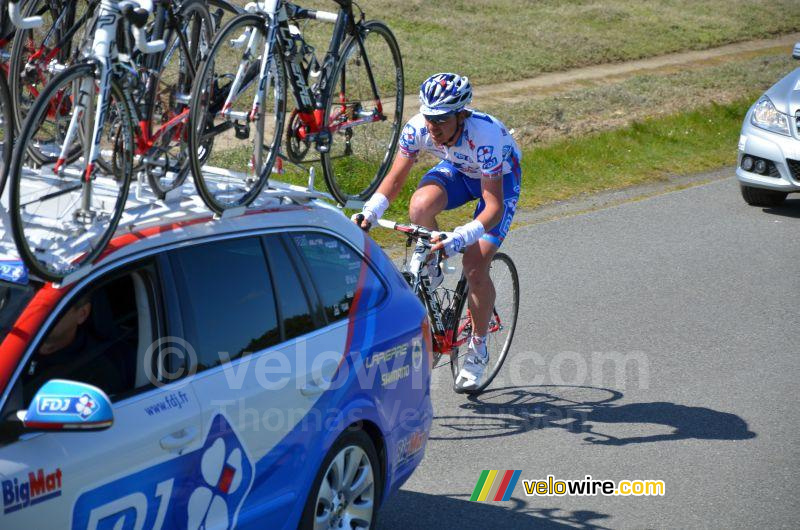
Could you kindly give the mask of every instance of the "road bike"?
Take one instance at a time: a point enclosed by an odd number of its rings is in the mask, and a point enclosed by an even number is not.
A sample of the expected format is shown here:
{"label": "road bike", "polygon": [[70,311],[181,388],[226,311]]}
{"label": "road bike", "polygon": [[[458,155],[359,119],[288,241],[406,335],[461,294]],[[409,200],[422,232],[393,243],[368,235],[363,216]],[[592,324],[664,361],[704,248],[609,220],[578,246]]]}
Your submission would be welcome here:
{"label": "road bike", "polygon": [[111,238],[123,214],[133,173],[146,174],[154,191],[164,193],[188,172],[187,141],[189,94],[197,65],[213,39],[213,23],[205,1],[185,0],[177,7],[169,0],[158,0],[159,11],[149,37],[145,28],[153,8],[152,0],[101,0],[90,21],[91,53],[76,63],[60,69],[39,94],[24,121],[11,159],[9,210],[13,235],[20,255],[33,274],[47,280],[58,281],[100,256]]}
{"label": "road bike", "polygon": [[[337,201],[344,205],[351,199],[364,200],[374,192],[389,169],[400,133],[403,103],[403,70],[399,47],[390,29],[380,21],[365,21],[363,12],[356,18],[352,0],[335,0],[340,7],[337,13],[307,9],[282,0],[267,0],[256,3],[250,12],[233,19],[216,35],[208,57],[200,66],[193,87],[189,138],[192,175],[199,192],[208,206],[217,213],[248,205],[268,182],[272,170],[282,164],[284,156],[293,162],[315,162],[305,158],[312,144],[318,153],[328,188]],[[334,23],[333,32],[325,58],[320,62],[294,22],[302,20],[317,20]],[[287,75],[297,109],[289,119],[287,155],[280,154],[286,110]]]}
{"label": "road bike", "polygon": [[[428,271],[428,261],[433,260],[444,271],[442,251],[431,253],[431,238],[440,233],[412,224],[403,224],[381,219],[377,223],[382,227],[400,232],[407,236],[407,249],[414,245],[412,256],[404,260],[403,276],[427,310],[433,337],[433,368],[449,364],[454,382],[463,366],[464,354],[473,329],[471,313],[468,307],[468,281],[462,272],[455,287],[444,281],[437,287],[432,287]],[[516,268],[511,258],[506,254],[497,251],[490,264],[490,275],[496,291],[495,303],[490,320],[486,342],[489,359],[482,384],[475,389],[464,389],[454,385],[454,391],[477,395],[484,391],[499,372],[509,352],[517,322],[519,305],[519,280]]]}

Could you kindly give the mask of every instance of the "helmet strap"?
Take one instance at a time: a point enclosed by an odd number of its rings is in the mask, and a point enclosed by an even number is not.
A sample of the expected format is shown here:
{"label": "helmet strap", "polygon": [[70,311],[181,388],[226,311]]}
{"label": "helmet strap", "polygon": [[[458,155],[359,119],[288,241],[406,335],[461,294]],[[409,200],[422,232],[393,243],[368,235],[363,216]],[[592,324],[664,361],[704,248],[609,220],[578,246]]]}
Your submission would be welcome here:
{"label": "helmet strap", "polygon": [[460,110],[456,116],[458,123],[457,127],[453,134],[444,144],[446,146],[451,147],[454,140],[456,138],[463,132],[463,125],[464,121],[461,117],[461,112]]}

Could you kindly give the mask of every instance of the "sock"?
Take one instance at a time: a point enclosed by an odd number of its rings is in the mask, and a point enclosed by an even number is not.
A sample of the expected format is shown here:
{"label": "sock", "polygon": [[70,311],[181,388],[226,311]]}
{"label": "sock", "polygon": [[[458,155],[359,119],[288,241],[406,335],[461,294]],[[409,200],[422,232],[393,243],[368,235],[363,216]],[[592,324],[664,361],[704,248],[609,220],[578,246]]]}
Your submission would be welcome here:
{"label": "sock", "polygon": [[472,344],[476,352],[481,356],[485,358],[488,354],[486,347],[486,336],[481,336],[473,335],[471,339],[472,340]]}

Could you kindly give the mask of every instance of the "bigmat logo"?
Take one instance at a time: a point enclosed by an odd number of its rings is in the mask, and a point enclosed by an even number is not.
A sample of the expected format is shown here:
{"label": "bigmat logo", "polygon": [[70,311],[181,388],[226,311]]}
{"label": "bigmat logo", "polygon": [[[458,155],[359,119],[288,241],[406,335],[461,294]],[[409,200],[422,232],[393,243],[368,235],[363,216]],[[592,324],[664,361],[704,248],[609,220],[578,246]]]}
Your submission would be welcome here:
{"label": "bigmat logo", "polygon": [[47,473],[41,468],[37,471],[28,473],[27,479],[14,478],[2,481],[2,487],[4,515],[56,497],[61,496],[62,480],[62,473],[59,467],[53,472]]}
{"label": "bigmat logo", "polygon": [[520,477],[521,470],[483,470],[469,501],[508,501]]}

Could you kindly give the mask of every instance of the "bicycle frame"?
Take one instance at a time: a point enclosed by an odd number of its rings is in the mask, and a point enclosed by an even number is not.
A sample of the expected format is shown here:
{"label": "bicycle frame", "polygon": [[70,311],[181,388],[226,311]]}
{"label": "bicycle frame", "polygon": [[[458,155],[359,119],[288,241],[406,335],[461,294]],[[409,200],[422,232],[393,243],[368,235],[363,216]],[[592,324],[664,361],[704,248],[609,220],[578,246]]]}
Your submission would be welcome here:
{"label": "bicycle frame", "polygon": [[[457,339],[471,322],[471,317],[468,312],[468,320],[460,326],[457,333],[453,333],[453,320],[459,316],[451,314],[449,319],[445,322],[445,313],[435,293],[435,289],[431,287],[430,280],[427,276],[422,276],[421,272],[428,255],[420,255],[415,253],[410,262],[408,271],[412,278],[411,286],[415,293],[420,298],[428,313],[429,320],[432,324],[433,346],[433,351],[442,355],[450,355],[454,349],[464,345],[467,339]],[[467,291],[466,278],[462,275],[454,291],[454,296],[450,303],[451,307],[458,307]],[[396,229],[402,231],[399,225]]]}
{"label": "bicycle frame", "polygon": [[[289,23],[289,19],[315,18],[332,21],[331,13],[311,11],[281,0],[267,0],[258,6],[268,17],[267,37],[258,76],[259,84],[249,114],[231,112],[233,101],[252,81],[246,82],[248,72],[244,60],[240,64],[221,111],[222,116],[233,120],[254,121],[258,118],[260,107],[265,98],[265,89],[269,86],[270,60],[276,47],[280,51],[286,50],[292,57],[291,61],[286,63],[288,75],[296,105],[299,119],[304,125],[298,132],[300,140],[320,139],[322,145],[327,145],[332,133],[359,125],[384,120],[382,106],[361,35],[357,30],[352,11],[352,0],[342,0],[338,2],[341,7],[336,15],[333,33],[323,64],[319,98],[315,97],[308,84],[302,63],[303,57],[296,48],[296,42],[292,35]],[[375,111],[354,117],[342,123],[337,123],[323,130],[325,120],[324,111],[325,103],[335,89],[331,84],[334,67],[339,59],[339,51],[346,35],[354,35],[358,43],[365,65],[376,105]],[[258,34],[254,31],[247,40],[245,57],[257,57],[259,49]],[[342,107],[333,118],[337,119],[347,112],[344,93],[340,93],[339,98]],[[260,161],[255,161],[258,168]]]}
{"label": "bicycle frame", "polygon": [[[90,59],[96,64],[100,80],[97,88],[93,87],[91,82],[87,80],[78,92],[79,96],[76,103],[59,157],[53,170],[57,175],[62,168],[71,143],[78,129],[81,116],[85,114],[84,126],[94,121],[89,152],[85,153],[86,167],[84,178],[83,200],[84,210],[88,211],[91,198],[91,176],[98,157],[102,129],[106,118],[105,111],[110,92],[112,74],[115,66],[122,65],[116,53],[116,29],[122,18],[121,12],[117,7],[116,3],[110,0],[101,0],[96,20],[95,32],[92,47],[94,53]],[[188,108],[164,124],[151,135],[151,120],[147,119],[140,119],[138,108],[134,103],[132,95],[127,90],[125,94],[126,102],[134,117],[135,155],[145,156],[165,134],[188,120]],[[145,90],[146,116],[157,87],[156,83],[150,83]],[[169,17],[169,23],[179,28],[179,22],[171,6],[167,6],[166,12],[158,15]],[[95,109],[87,104],[86,98],[95,91],[100,94]],[[177,46],[189,49],[182,32],[178,31]],[[170,50],[157,54],[156,61],[162,61],[176,50],[174,46]],[[196,67],[188,53],[190,75],[194,76]]]}
{"label": "bicycle frame", "polygon": [[[74,35],[86,22],[97,7],[98,1],[94,1],[89,4],[85,13],[76,21],[69,28],[52,47],[49,51],[44,45],[50,39],[53,34],[60,26],[65,17],[74,16],[75,3],[71,3],[58,16],[46,34],[39,49],[34,51],[28,59],[28,64],[34,64],[36,69],[40,71],[48,66],[53,59],[63,50],[64,45],[71,42]],[[34,97],[38,97],[39,93],[31,84],[30,89],[31,93]]]}
{"label": "bicycle frame", "polygon": [[[138,124],[134,131],[136,145],[134,154],[140,156],[147,155],[150,150],[165,134],[185,123],[189,116],[189,107],[173,117],[151,134],[152,120],[149,116],[155,99],[158,86],[151,78],[148,82],[144,95],[142,116],[146,119],[141,119],[136,105],[130,105],[134,115],[134,121]],[[185,52],[189,74],[193,79],[196,73],[196,67],[189,51],[189,46],[182,31],[177,31],[178,39],[171,48],[154,55],[151,65],[160,66],[167,62],[179,47]],[[180,29],[180,21],[176,15],[171,3],[161,3],[157,12],[158,21],[157,28],[162,26],[165,19],[169,27]]]}

